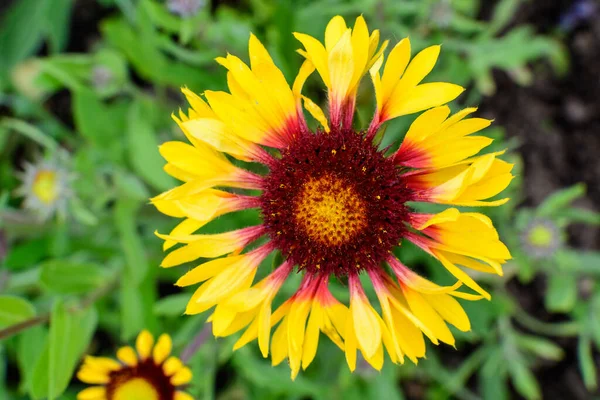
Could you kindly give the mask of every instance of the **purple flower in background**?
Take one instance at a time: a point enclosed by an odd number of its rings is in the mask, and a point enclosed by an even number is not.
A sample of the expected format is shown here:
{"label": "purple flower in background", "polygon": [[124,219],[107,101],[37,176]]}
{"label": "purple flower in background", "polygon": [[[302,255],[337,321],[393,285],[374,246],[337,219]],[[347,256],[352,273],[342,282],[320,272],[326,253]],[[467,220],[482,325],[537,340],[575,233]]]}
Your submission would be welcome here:
{"label": "purple flower in background", "polygon": [[166,4],[169,11],[173,14],[178,15],[183,18],[190,17],[196,14],[200,8],[204,7],[207,1],[203,0],[167,0]]}
{"label": "purple flower in background", "polygon": [[592,0],[577,0],[565,13],[561,15],[559,24],[562,29],[569,31],[576,27],[580,24],[589,20],[595,15],[598,9],[598,5]]}

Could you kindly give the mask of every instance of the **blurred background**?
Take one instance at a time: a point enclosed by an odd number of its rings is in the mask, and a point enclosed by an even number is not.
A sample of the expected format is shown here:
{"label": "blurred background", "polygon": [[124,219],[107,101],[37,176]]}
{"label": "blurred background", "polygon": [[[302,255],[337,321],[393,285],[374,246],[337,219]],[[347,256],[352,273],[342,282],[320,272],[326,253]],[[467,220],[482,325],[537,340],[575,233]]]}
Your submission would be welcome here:
{"label": "blurred background", "polygon": [[[1,0],[0,11],[0,399],[73,399],[84,386],[73,375],[84,354],[112,356],[118,345],[131,342],[142,328],[172,334],[176,353],[183,354],[195,373],[189,391],[198,399],[542,399],[600,399],[598,387],[600,350],[600,156],[600,2],[589,0],[330,0],[326,1],[112,0]],[[181,317],[190,294],[172,286],[182,269],[158,269],[163,250],[153,231],[168,232],[177,222],[156,212],[147,199],[177,184],[163,172],[157,144],[182,137],[169,115],[186,104],[178,88],[184,85],[199,93],[206,89],[225,89],[225,72],[212,59],[230,52],[247,59],[248,32],[254,32],[265,44],[291,83],[302,61],[291,31],[301,31],[321,38],[328,19],[339,13],[350,22],[360,13],[393,44],[409,35],[415,51],[442,42],[442,55],[429,79],[458,83],[469,89],[452,105],[455,109],[479,104],[479,114],[496,122],[485,133],[496,139],[494,150],[508,149],[505,159],[516,163],[517,178],[508,190],[511,203],[488,211],[514,256],[502,277],[476,276],[493,295],[492,302],[464,303],[474,328],[467,334],[456,331],[457,347],[431,346],[419,365],[394,366],[388,359],[381,373],[362,363],[354,374],[349,373],[342,353],[324,338],[315,362],[291,384],[287,364],[272,368],[253,344],[232,353],[235,337],[215,340],[204,323],[208,314]],[[403,245],[401,259],[439,283],[437,263],[419,251]],[[365,124],[375,107],[371,83],[365,78],[359,94],[359,122]],[[215,232],[257,222],[257,213],[238,213],[218,219]],[[399,141],[413,118],[405,117],[388,127],[385,142]],[[305,88],[314,99],[325,99],[321,81],[313,75]],[[339,300],[348,301],[345,288],[332,287]],[[283,287],[284,295],[291,295],[296,287],[292,284]]]}

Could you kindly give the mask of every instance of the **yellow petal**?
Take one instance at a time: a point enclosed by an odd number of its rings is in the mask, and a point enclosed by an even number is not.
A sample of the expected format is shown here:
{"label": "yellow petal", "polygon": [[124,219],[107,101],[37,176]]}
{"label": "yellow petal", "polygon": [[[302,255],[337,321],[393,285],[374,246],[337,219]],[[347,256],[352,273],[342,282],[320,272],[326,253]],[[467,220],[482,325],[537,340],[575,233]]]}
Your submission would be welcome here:
{"label": "yellow petal", "polygon": [[224,122],[214,119],[202,118],[204,119],[193,119],[183,123],[184,126],[191,136],[211,146],[217,150],[231,155],[241,160],[246,161],[251,160],[256,147],[253,143],[238,136],[232,132]]}
{"label": "yellow petal", "polygon": [[284,319],[280,325],[278,326],[273,335],[271,345],[271,357],[273,366],[280,364],[287,356],[288,352],[287,327],[287,319]]}
{"label": "yellow petal", "polygon": [[463,92],[464,88],[458,85],[441,82],[425,83],[417,86],[406,92],[394,92],[390,97],[390,103],[386,113],[387,119],[395,118],[399,116],[415,113],[421,111],[447,103],[453,100]]}
{"label": "yellow petal", "polygon": [[77,400],[102,400],[106,399],[106,388],[103,386],[96,386],[94,387],[90,387],[83,390],[77,394]]}
{"label": "yellow petal", "polygon": [[271,319],[271,310],[270,303],[266,302],[260,309],[257,320],[258,334],[258,340],[259,348],[264,358],[268,358],[269,344],[271,325],[270,321]]}
{"label": "yellow petal", "polygon": [[180,243],[187,243],[186,245],[171,252],[166,256],[161,264],[162,267],[170,267],[188,262],[200,258],[211,258],[218,257],[233,252],[238,249],[243,248],[248,239],[246,234],[247,230],[240,230],[211,235],[209,234],[204,234],[181,236],[175,236],[158,234],[156,235],[165,240],[174,240]]}
{"label": "yellow petal", "polygon": [[423,324],[427,326],[436,337],[443,342],[452,345],[455,343],[454,337],[447,326],[444,321],[430,304],[417,292],[402,286],[403,292],[412,312]]}
{"label": "yellow petal", "polygon": [[183,369],[183,365],[180,359],[174,356],[170,356],[164,363],[163,366],[163,370],[166,376],[172,376],[178,372],[182,367]]}
{"label": "yellow petal", "polygon": [[381,343],[380,342],[379,346],[374,354],[370,357],[365,356],[365,360],[375,369],[378,371],[380,371],[383,365],[384,360],[383,347]]}
{"label": "yellow petal", "polygon": [[121,369],[121,364],[113,359],[105,357],[101,357],[85,356],[85,366],[95,370],[102,371],[110,372],[111,371],[115,371]]}
{"label": "yellow petal", "polygon": [[203,293],[194,301],[197,307],[211,307],[227,297],[241,290],[248,288],[252,283],[256,270],[257,265],[252,263],[252,261],[247,261],[230,267],[211,279],[203,285],[204,289]]}
{"label": "yellow petal", "polygon": [[312,73],[316,69],[311,61],[307,59],[303,63],[295,79],[293,86],[293,91],[294,95],[298,100],[301,96],[302,89],[307,79]]}
{"label": "yellow petal", "polygon": [[197,95],[187,88],[185,87],[180,90],[185,95],[187,100],[194,110],[198,116],[204,118],[204,117],[213,118],[215,117],[215,115],[206,102]]}
{"label": "yellow petal", "polygon": [[491,300],[490,294],[484,290],[468,275],[447,259],[445,252],[437,250],[432,251],[435,255],[449,272],[462,282],[467,286],[483,296],[486,300]]}
{"label": "yellow petal", "polygon": [[204,179],[231,175],[235,171],[235,167],[225,158],[221,155],[205,145],[201,148],[188,145],[182,142],[173,141],[164,143],[159,148],[161,155],[172,165],[188,173]]}
{"label": "yellow petal", "polygon": [[339,104],[347,95],[351,84],[354,72],[353,55],[353,51],[351,43],[351,30],[347,29],[337,43],[329,53],[328,60],[328,68],[331,78],[331,85],[330,89],[333,94],[333,100]]}
{"label": "yellow petal", "polygon": [[132,347],[128,346],[126,346],[118,349],[117,354],[117,358],[123,363],[128,366],[133,366],[137,365],[138,361],[138,357],[135,351]]}
{"label": "yellow petal", "polygon": [[401,85],[405,88],[410,88],[416,86],[431,72],[437,61],[440,52],[441,46],[435,45],[426,48],[418,53],[413,59],[403,75]]}
{"label": "yellow petal", "polygon": [[344,345],[345,349],[345,355],[347,363],[351,372],[353,372],[356,368],[356,358],[357,342],[354,330],[355,326],[353,319],[353,313],[349,312],[346,320],[345,335],[344,337],[345,341]]}
{"label": "yellow petal", "polygon": [[184,367],[180,369],[171,377],[170,381],[173,385],[177,386],[184,385],[190,382],[193,376],[191,371],[188,367]]}
{"label": "yellow petal", "polygon": [[350,308],[354,325],[354,330],[359,346],[364,352],[366,357],[372,357],[375,353],[380,345],[381,341],[381,329],[375,311],[371,306],[366,298],[359,298],[357,296],[352,299]]}
{"label": "yellow petal", "polygon": [[152,349],[154,343],[154,339],[148,330],[143,330],[138,336],[136,340],[136,347],[140,360],[145,360],[151,355]]}
{"label": "yellow petal", "polygon": [[320,330],[320,324],[324,317],[321,305],[315,300],[313,303],[305,334],[302,358],[302,369],[306,369],[313,360],[317,352]]}
{"label": "yellow petal", "polygon": [[322,125],[326,133],[330,131],[327,120],[324,113],[321,108],[310,99],[303,95],[302,97],[304,101],[304,106],[307,111]]}
{"label": "yellow petal", "polygon": [[459,302],[449,295],[443,294],[434,294],[427,297],[430,305],[447,321],[463,332],[468,332],[471,328],[469,318]]}
{"label": "yellow petal", "polygon": [[409,63],[411,50],[410,42],[409,38],[404,38],[391,50],[386,61],[381,81],[382,93],[382,98],[383,102],[387,102],[392,92]]}
{"label": "yellow petal", "polygon": [[336,45],[347,30],[347,27],[344,18],[338,15],[332,18],[329,22],[326,28],[325,33],[325,47],[329,53]]}
{"label": "yellow petal", "polygon": [[165,361],[170,354],[172,349],[172,341],[170,336],[166,334],[162,334],[159,338],[153,350],[153,358],[156,364],[160,364]]}
{"label": "yellow petal", "polygon": [[[189,235],[196,231],[207,223],[204,221],[197,220],[190,218],[186,218],[180,223],[171,231],[169,235],[172,236]],[[163,250],[165,251],[173,247],[177,242],[173,240],[166,240],[163,244]]]}
{"label": "yellow petal", "polygon": [[328,54],[324,46],[317,39],[305,34],[295,32],[294,34],[295,38],[301,42],[305,48],[309,59],[315,67],[326,85],[329,89],[331,85],[329,70],[328,66],[329,62],[328,58]]}
{"label": "yellow petal", "polygon": [[353,76],[349,86],[349,91],[355,91],[357,85],[359,84],[360,80],[368,68],[369,55],[369,48],[370,40],[368,28],[362,14],[356,20],[352,32],[351,42],[352,46],[352,55],[354,67],[353,70]]}
{"label": "yellow petal", "polygon": [[182,391],[176,391],[175,393],[174,400],[194,400],[194,398],[190,395],[189,394]]}
{"label": "yellow petal", "polygon": [[84,366],[77,372],[77,377],[80,381],[91,384],[107,384],[110,380],[109,373],[96,370]]}
{"label": "yellow petal", "polygon": [[184,274],[175,284],[184,287],[199,283],[207,280],[215,276],[230,267],[240,267],[240,265],[245,265],[246,260],[244,255],[240,255],[238,256],[231,256],[223,258],[211,260],[196,267]]}

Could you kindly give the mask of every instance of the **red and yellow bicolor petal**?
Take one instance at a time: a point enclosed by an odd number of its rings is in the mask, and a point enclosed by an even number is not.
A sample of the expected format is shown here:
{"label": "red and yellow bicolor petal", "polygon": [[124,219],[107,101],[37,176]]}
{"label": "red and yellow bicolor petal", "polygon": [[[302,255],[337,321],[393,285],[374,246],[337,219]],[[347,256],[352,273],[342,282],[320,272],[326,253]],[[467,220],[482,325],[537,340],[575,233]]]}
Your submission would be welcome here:
{"label": "red and yellow bicolor petal", "polygon": [[[169,191],[162,194],[151,199],[152,204],[162,213],[173,217],[186,219],[173,229],[170,235],[174,236],[187,235],[194,232],[215,218],[228,213],[258,207],[259,203],[258,199],[253,196],[245,196],[214,189],[206,189],[195,193],[186,194],[182,192]],[[169,240],[165,242],[165,250],[177,242]]]}
{"label": "red and yellow bicolor petal", "polygon": [[455,297],[470,300],[480,300],[482,296],[456,291],[461,286],[461,282],[446,287],[438,285],[420,276],[409,269],[393,256],[387,260],[390,266],[395,273],[400,287],[406,301],[414,315],[425,325],[434,336],[443,342],[453,345],[454,339],[445,324],[446,321],[461,331],[465,332],[470,330],[470,322],[467,315]]}
{"label": "red and yellow bicolor petal", "polygon": [[192,296],[186,308],[186,314],[197,314],[209,309],[239,292],[250,288],[255,276],[257,268],[267,255],[274,249],[270,242],[256,249],[241,255],[234,255],[209,261],[194,268],[185,274],[175,283],[179,286],[187,286],[202,283]]}
{"label": "red and yellow bicolor petal", "polygon": [[162,267],[171,267],[195,260],[199,258],[212,258],[219,257],[234,252],[240,252],[250,243],[257,239],[264,234],[264,227],[260,225],[250,227],[228,232],[217,234],[174,235],[168,235],[156,234],[162,239],[184,244],[184,246],[172,251],[166,256],[161,264]]}
{"label": "red and yellow bicolor petal", "polygon": [[258,145],[237,135],[231,130],[229,126],[222,122],[203,99],[186,88],[181,89],[191,106],[186,114],[181,110],[179,110],[179,117],[172,113],[172,117],[189,141],[196,147],[201,148],[207,145],[215,149],[216,151],[229,154],[243,161],[257,161],[262,162],[269,157],[266,152]]}
{"label": "red and yellow bicolor petal", "polygon": [[394,155],[394,161],[400,166],[422,169],[438,169],[456,164],[474,155],[492,143],[493,139],[482,136],[472,136],[472,134],[489,126],[492,121],[481,118],[475,118],[463,119],[468,115],[474,112],[476,108],[467,108],[449,117],[450,109],[446,106],[440,106],[427,111],[420,115],[411,125],[399,149]]}
{"label": "red and yellow bicolor petal", "polygon": [[352,372],[356,367],[356,350],[360,350],[365,360],[375,369],[380,370],[383,364],[383,343],[382,320],[371,305],[362,288],[358,275],[352,274],[348,276],[348,281],[350,292],[350,306],[345,331],[345,352],[347,363]]}
{"label": "red and yellow bicolor petal", "polygon": [[[298,130],[301,124],[294,96],[282,73],[275,65],[267,50],[255,36],[251,35],[249,43],[250,67],[237,57],[229,54],[225,58],[221,57],[216,59],[218,63],[225,67],[228,71],[227,79],[230,93],[210,91],[204,93],[211,109],[227,130],[246,141],[276,148],[283,148]],[[201,134],[201,130],[196,133]]]}
{"label": "red and yellow bicolor petal", "polygon": [[375,30],[370,34],[363,16],[359,16],[356,20],[354,28],[348,28],[343,17],[335,16],[330,20],[325,32],[325,45],[313,37],[300,33],[294,33],[295,37],[301,42],[305,49],[299,52],[314,65],[328,89],[329,97],[331,124],[337,127],[343,118],[345,126],[349,126],[352,120],[357,89],[361,79],[385,49],[387,42],[378,50],[379,38],[379,31]]}
{"label": "red and yellow bicolor petal", "polygon": [[327,289],[327,276],[313,277],[305,275],[303,282],[295,295],[284,303],[280,308],[285,310],[285,316],[277,328],[273,336],[271,347],[273,365],[277,365],[287,358],[291,369],[291,376],[294,380],[301,368],[306,369],[314,359],[317,351],[320,332],[324,332],[336,345],[343,349],[344,330],[348,311],[346,307],[335,299]]}
{"label": "red and yellow bicolor petal", "polygon": [[489,300],[491,296],[484,290],[468,275],[457,266],[458,265],[480,271],[502,275],[502,266],[507,260],[512,258],[508,249],[499,239],[498,234],[491,221],[487,216],[479,213],[462,213],[453,207],[433,216],[432,214],[413,215],[413,227],[428,236],[426,237],[411,235],[407,238],[433,255],[460,281]]}
{"label": "red and yellow bicolor petal", "polygon": [[465,89],[457,85],[443,82],[420,83],[432,70],[438,58],[440,51],[440,46],[432,46],[422,50],[410,61],[411,50],[410,39],[404,38],[391,51],[386,60],[382,76],[379,71],[383,63],[381,59],[374,63],[370,71],[376,94],[377,109],[369,133],[375,132],[381,123],[399,116],[415,113],[450,102],[460,95]]}
{"label": "red and yellow bicolor petal", "polygon": [[234,351],[258,337],[259,347],[264,357],[268,356],[271,326],[276,323],[271,312],[271,303],[293,268],[290,263],[285,262],[273,272],[249,289],[241,291],[228,299],[218,304],[211,318],[213,333],[216,337],[227,336],[235,333],[248,326],[245,332],[234,347]]}
{"label": "red and yellow bicolor petal", "polygon": [[404,356],[408,357],[413,363],[417,364],[419,358],[425,357],[426,348],[423,333],[430,337],[435,344],[437,344],[437,340],[424,324],[411,312],[402,295],[398,295],[399,291],[388,276],[379,270],[369,270],[369,274],[377,295],[382,311],[382,319],[379,324],[386,329],[382,329],[382,338],[386,349],[391,360],[395,363],[404,363]]}
{"label": "red and yellow bicolor petal", "polygon": [[420,170],[405,174],[404,179],[408,187],[413,190],[417,199],[422,201],[463,206],[498,206],[506,203],[509,198],[492,201],[483,201],[496,195],[505,189],[514,177],[511,173],[513,165],[497,158],[495,152],[482,156],[476,157],[456,165],[435,170]]}

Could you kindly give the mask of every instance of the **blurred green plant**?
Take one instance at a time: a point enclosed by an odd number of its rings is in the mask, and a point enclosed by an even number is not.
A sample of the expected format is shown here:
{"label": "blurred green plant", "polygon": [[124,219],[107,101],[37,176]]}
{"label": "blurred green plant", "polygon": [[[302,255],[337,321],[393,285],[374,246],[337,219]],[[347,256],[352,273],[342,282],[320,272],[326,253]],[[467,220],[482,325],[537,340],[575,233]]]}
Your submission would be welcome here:
{"label": "blurred green plant", "polygon": [[[361,14],[393,42],[409,34],[415,51],[436,43],[443,43],[442,57],[430,79],[452,81],[473,88],[463,103],[472,104],[495,91],[492,72],[500,69],[521,85],[531,83],[531,62],[548,59],[559,74],[569,66],[560,40],[536,34],[531,27],[510,24],[522,0],[498,0],[488,21],[478,18],[490,3],[477,0],[368,0],[290,1],[249,0],[235,7],[224,1],[202,2],[183,13],[174,0],[103,0],[96,2],[17,0],[7,10],[0,25],[0,124],[0,377],[0,399],[73,399],[82,385],[72,376],[83,353],[110,354],[119,343],[133,339],[141,329],[172,333],[175,352],[192,352],[188,359],[196,377],[188,391],[199,399],[276,398],[356,399],[371,398],[404,399],[406,393],[423,398],[496,399],[513,398],[513,389],[528,400],[542,397],[534,372],[540,362],[558,362],[565,353],[551,337],[577,337],[580,367],[587,389],[596,389],[596,373],[591,346],[600,347],[600,292],[594,281],[598,274],[600,254],[568,248],[566,230],[568,223],[599,223],[600,215],[569,205],[584,192],[580,185],[554,194],[536,209],[516,208],[517,200],[493,214],[515,257],[503,280],[489,281],[494,302],[466,304],[474,330],[467,334],[457,333],[459,351],[450,358],[444,350],[428,352],[429,358],[418,366],[386,367],[380,374],[363,364],[353,376],[344,365],[343,354],[324,344],[312,366],[291,385],[284,365],[274,368],[250,347],[232,353],[233,338],[190,345],[201,339],[206,316],[182,316],[189,295],[172,287],[178,273],[159,269],[161,250],[152,230],[169,231],[169,223],[148,205],[148,198],[175,185],[163,171],[157,145],[179,134],[168,115],[183,104],[178,88],[187,85],[191,90],[222,89],[226,74],[212,60],[228,52],[244,55],[250,30],[263,39],[288,80],[296,73],[302,58],[291,54],[298,46],[290,32],[301,31],[317,35],[335,13],[350,17]],[[21,208],[13,190],[19,185],[15,173],[39,154],[49,158],[59,150],[70,153],[74,196],[66,219],[37,220]],[[544,303],[549,319],[543,321],[525,311],[509,289],[515,277],[524,284],[541,277],[548,281]],[[440,275],[429,258],[407,245],[402,260]],[[231,226],[243,226],[256,215],[244,214],[219,218],[220,232]],[[71,23],[76,10],[89,7],[94,19],[83,25]],[[371,114],[373,99],[366,94],[359,97],[359,116]],[[387,128],[391,140],[404,132],[411,120],[403,120]],[[540,259],[526,246],[552,244]],[[348,292],[333,286],[334,294],[343,301]],[[73,44],[87,49],[85,53],[71,53]],[[502,136],[501,128],[489,129],[491,136]],[[510,142],[502,141],[498,149],[512,147]],[[513,198],[520,199],[519,188],[513,188]],[[292,294],[293,282],[282,289]]]}

